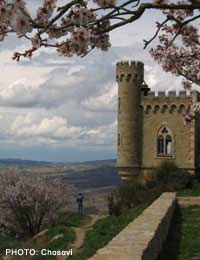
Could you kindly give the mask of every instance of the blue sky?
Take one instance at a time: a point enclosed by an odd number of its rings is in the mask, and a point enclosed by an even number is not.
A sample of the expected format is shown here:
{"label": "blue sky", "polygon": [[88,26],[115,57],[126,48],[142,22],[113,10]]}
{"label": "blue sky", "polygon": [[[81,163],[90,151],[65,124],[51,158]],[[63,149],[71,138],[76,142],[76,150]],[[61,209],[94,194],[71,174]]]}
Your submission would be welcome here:
{"label": "blue sky", "polygon": [[[29,43],[22,40],[17,40],[13,37],[7,37],[5,41],[0,43],[0,158],[19,158],[36,160],[59,161],[82,161],[112,158],[116,158],[117,104],[117,85],[115,81],[115,65],[118,60],[142,60],[145,64],[145,80],[153,90],[171,90],[180,88],[180,80],[163,72],[158,65],[154,63],[147,51],[143,51],[143,40],[151,37],[155,28],[154,21],[160,19],[159,11],[145,14],[142,20],[117,30],[111,33],[111,40],[112,46],[108,52],[94,51],[84,58],[65,58],[57,55],[54,50],[42,49],[30,60],[23,60],[17,63],[11,59],[14,51],[26,49]],[[31,1],[33,10],[39,1]]]}

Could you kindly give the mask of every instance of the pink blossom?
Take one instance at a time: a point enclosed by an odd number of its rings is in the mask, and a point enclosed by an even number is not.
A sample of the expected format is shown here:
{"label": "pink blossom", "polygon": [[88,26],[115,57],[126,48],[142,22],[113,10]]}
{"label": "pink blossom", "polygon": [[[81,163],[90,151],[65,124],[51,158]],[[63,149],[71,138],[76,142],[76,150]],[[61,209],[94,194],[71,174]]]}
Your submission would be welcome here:
{"label": "pink blossom", "polygon": [[33,29],[29,22],[29,18],[21,13],[19,14],[17,13],[12,16],[11,23],[10,22],[11,27],[16,33],[19,37],[19,35],[23,35],[29,32],[29,33],[32,32]]}
{"label": "pink blossom", "polygon": [[56,217],[60,209],[69,205],[74,195],[74,188],[70,185],[63,185],[57,180],[49,180],[36,174],[22,174],[12,171],[6,171],[0,174],[0,190],[1,194],[0,198],[1,222],[8,228],[18,233],[27,234],[32,236],[39,232],[43,228],[50,224]]}

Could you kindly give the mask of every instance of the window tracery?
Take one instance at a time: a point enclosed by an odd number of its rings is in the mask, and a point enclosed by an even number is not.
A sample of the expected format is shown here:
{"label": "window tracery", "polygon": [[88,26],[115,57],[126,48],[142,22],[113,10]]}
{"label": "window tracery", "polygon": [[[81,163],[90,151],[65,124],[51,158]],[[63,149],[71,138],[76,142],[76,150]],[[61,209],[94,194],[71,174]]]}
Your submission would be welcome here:
{"label": "window tracery", "polygon": [[162,157],[169,157],[173,156],[173,140],[171,132],[168,127],[164,126],[163,127],[162,126],[158,132],[157,137],[157,156]]}

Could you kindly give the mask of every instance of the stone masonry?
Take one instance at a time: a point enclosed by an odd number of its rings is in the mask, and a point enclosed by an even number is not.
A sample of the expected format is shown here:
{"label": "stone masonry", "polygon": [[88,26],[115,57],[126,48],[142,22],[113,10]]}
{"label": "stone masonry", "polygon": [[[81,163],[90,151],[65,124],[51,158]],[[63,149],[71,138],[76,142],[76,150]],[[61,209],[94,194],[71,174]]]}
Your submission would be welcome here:
{"label": "stone masonry", "polygon": [[196,206],[200,206],[200,197],[196,196],[198,197],[177,197],[177,201],[180,206],[181,207],[185,207]]}
{"label": "stone masonry", "polygon": [[161,250],[163,244],[166,240],[172,216],[176,206],[176,193],[164,193],[155,201],[139,216],[124,229],[115,237],[103,248],[97,251],[97,253],[89,260],[155,260]]}
{"label": "stone masonry", "polygon": [[[161,92],[155,93],[150,91],[144,83],[144,66],[142,62],[119,62],[116,66],[116,79],[118,83],[118,153],[117,166],[122,179],[126,179],[132,177],[142,179],[144,175],[148,175],[162,160],[169,160],[175,162],[179,168],[182,168],[192,173],[197,173],[200,168],[200,116],[197,114],[190,127],[184,126],[183,113],[187,111],[191,102],[200,101],[200,94],[196,91],[189,93],[182,91],[178,93],[171,91],[169,93]],[[161,142],[157,139],[164,136]],[[162,147],[158,148],[159,144]],[[158,151],[159,148],[163,151]],[[167,88],[167,83],[165,83]]]}

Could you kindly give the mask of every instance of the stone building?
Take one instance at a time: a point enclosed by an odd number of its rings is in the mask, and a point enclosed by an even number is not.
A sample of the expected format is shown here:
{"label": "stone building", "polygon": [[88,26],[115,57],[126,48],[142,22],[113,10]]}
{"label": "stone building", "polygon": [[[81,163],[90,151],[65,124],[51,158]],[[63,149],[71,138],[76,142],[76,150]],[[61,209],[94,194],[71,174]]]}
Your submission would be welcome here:
{"label": "stone building", "polygon": [[184,125],[183,114],[188,108],[189,104],[200,100],[200,94],[196,91],[192,91],[189,95],[184,91],[177,93],[171,90],[168,94],[159,91],[157,96],[154,92],[149,91],[148,87],[144,83],[144,66],[142,62],[119,62],[116,66],[116,77],[118,84],[118,153],[117,166],[122,179],[125,179],[134,176],[139,178],[151,171],[163,160],[168,160],[176,162],[177,166],[193,173],[197,173],[200,166],[200,118],[197,114],[194,121],[193,119],[190,127]]}

